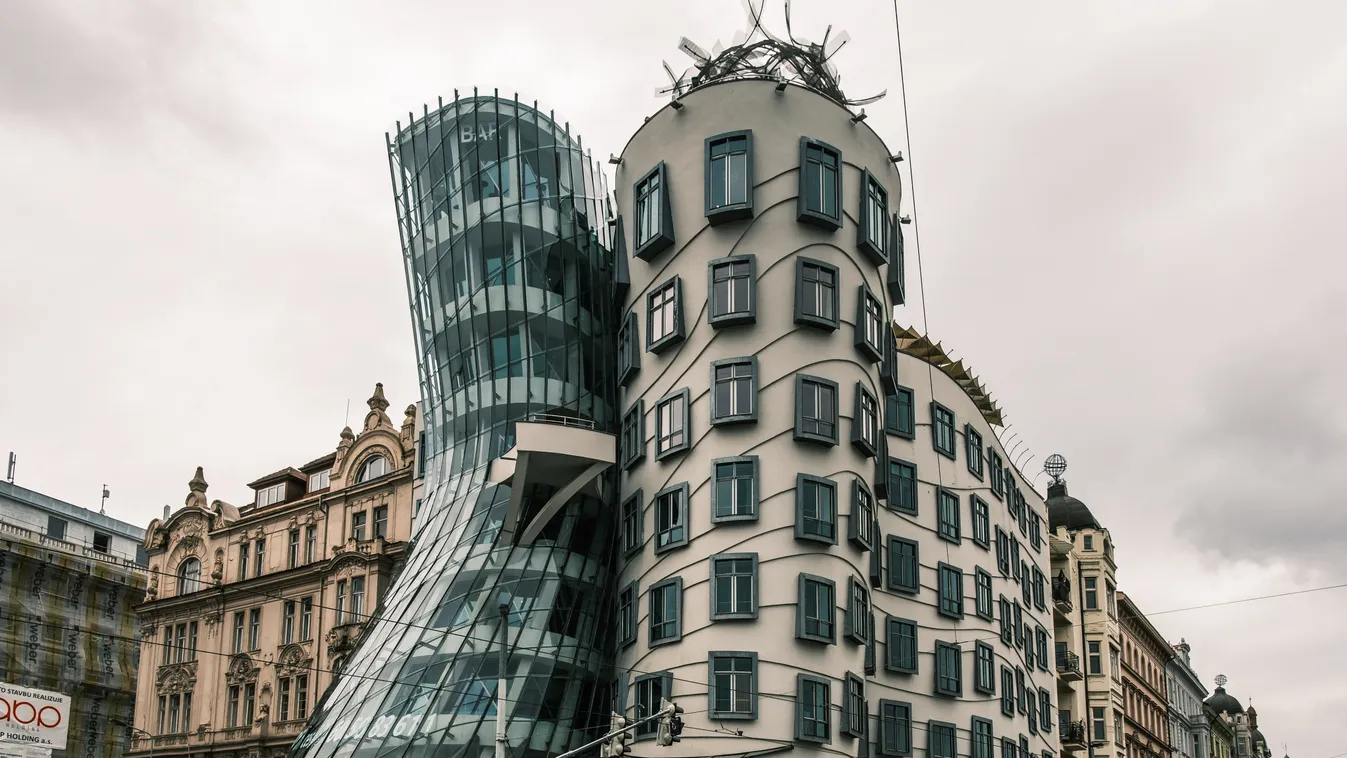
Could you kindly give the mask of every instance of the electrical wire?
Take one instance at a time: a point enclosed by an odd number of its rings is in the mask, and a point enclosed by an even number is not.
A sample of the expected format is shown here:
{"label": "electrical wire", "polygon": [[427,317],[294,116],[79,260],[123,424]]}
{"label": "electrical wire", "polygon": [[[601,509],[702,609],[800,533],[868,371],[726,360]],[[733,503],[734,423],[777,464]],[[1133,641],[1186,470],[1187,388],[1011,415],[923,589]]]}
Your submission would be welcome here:
{"label": "electrical wire", "polygon": [[[1245,598],[1155,612],[1144,614],[1148,616],[1155,616],[1244,603],[1338,589],[1347,588],[1347,583],[1338,584],[1285,592],[1268,595]],[[1347,752],[1341,755],[1347,756]],[[1340,758],[1338,755],[1333,758]]]}

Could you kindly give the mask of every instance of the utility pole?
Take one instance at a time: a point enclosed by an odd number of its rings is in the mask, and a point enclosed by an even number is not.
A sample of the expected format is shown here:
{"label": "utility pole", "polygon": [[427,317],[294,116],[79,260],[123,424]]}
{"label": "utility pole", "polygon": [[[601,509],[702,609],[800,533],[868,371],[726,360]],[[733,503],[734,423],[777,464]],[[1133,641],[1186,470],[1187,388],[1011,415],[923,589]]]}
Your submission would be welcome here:
{"label": "utility pole", "polygon": [[501,634],[498,667],[499,665],[496,698],[496,735],[495,758],[507,758],[506,711],[508,648],[508,619],[510,608],[508,596],[503,592],[498,596]]}
{"label": "utility pole", "polygon": [[[609,733],[579,747],[561,754],[555,758],[573,758],[593,747],[602,745],[601,758],[621,758],[630,752],[629,742],[633,736],[629,732],[637,727],[656,720],[661,721],[661,733],[667,722],[669,733],[675,738],[681,731],[683,725],[677,714],[684,713],[682,708],[666,700],[662,701],[663,708],[648,716],[628,723],[625,717],[613,712]],[[667,746],[667,743],[660,742],[661,745]]]}

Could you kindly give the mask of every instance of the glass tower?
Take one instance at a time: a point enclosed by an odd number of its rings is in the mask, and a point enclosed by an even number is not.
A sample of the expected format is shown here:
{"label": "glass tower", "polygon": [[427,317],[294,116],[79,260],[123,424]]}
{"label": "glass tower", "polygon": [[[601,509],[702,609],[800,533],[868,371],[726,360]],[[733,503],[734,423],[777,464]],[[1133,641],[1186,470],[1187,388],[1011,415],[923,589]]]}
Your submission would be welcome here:
{"label": "glass tower", "polygon": [[615,275],[604,178],[567,126],[516,99],[475,96],[437,105],[387,139],[415,335],[429,460],[424,502],[410,555],[346,666],[291,749],[295,757],[486,756],[494,750],[502,628],[506,637],[506,737],[511,757],[556,754],[600,735],[611,709],[614,543],[610,509],[599,493],[615,493],[615,470],[600,464],[589,485],[570,487],[567,478],[535,474],[565,467],[533,463],[524,475],[524,427],[609,437],[615,424]]}

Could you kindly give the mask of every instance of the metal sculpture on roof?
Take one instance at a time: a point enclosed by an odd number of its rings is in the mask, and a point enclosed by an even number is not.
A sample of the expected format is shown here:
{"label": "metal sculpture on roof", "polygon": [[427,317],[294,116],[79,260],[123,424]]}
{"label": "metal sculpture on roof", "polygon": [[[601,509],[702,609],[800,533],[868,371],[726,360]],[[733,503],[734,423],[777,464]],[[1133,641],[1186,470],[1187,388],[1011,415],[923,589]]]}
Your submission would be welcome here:
{"label": "metal sculpture on roof", "polygon": [[877,101],[886,95],[886,90],[872,97],[854,100],[848,99],[840,88],[840,75],[831,60],[851,39],[844,30],[833,36],[831,24],[825,30],[823,41],[816,44],[794,36],[791,28],[790,0],[784,0],[786,37],[777,37],[763,26],[763,12],[766,0],[741,0],[750,22],[747,31],[738,32],[728,49],[717,42],[709,54],[686,37],[680,38],[679,49],[693,59],[694,65],[678,76],[666,61],[662,64],[672,83],[656,93],[670,96],[675,100],[695,88],[718,81],[761,78],[796,84],[816,91],[845,106],[860,106]]}

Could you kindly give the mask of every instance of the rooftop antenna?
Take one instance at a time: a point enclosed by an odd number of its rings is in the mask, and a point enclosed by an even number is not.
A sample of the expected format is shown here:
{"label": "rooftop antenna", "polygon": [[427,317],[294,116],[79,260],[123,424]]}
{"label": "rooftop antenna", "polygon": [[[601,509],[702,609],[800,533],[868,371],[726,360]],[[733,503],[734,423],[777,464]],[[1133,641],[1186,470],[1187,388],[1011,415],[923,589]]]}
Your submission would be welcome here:
{"label": "rooftop antenna", "polygon": [[346,402],[346,407],[344,427],[349,427],[349,419],[350,401],[349,397]]}
{"label": "rooftop antenna", "polygon": [[105,515],[105,505],[106,501],[110,496],[110,492],[107,485],[105,483],[102,488],[102,498],[100,504],[100,515]]}
{"label": "rooftop antenna", "polygon": [[1048,456],[1044,463],[1043,469],[1052,479],[1052,484],[1059,484],[1063,481],[1061,478],[1067,468],[1067,461],[1065,457],[1060,454],[1055,453]]}
{"label": "rooftop antenna", "polygon": [[10,452],[8,458],[7,478],[10,484],[14,483],[17,459],[15,452]]}

